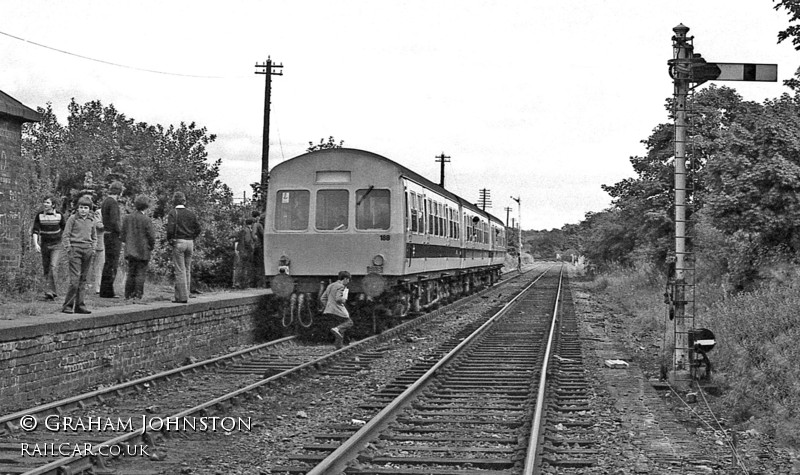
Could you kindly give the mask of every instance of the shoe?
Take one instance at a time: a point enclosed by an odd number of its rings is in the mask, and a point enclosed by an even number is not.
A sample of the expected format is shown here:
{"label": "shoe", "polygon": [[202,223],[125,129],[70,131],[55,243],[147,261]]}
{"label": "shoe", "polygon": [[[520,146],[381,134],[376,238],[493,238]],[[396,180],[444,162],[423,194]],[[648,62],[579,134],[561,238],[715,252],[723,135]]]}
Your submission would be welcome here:
{"label": "shoe", "polygon": [[196,299],[197,297],[196,295],[190,294],[189,297],[191,299]]}
{"label": "shoe", "polygon": [[117,295],[107,296],[100,295],[101,298],[112,299],[118,299],[121,297]]}
{"label": "shoe", "polygon": [[182,301],[176,300],[172,300],[171,303],[187,304],[189,302],[187,301]]}
{"label": "shoe", "polygon": [[62,313],[72,314],[74,313],[72,309],[68,308],[62,308]]}
{"label": "shoe", "polygon": [[54,293],[47,292],[44,296],[44,299],[50,301],[55,300],[56,296]]}
{"label": "shoe", "polygon": [[92,312],[85,308],[78,308],[76,309],[75,309],[74,313],[79,314],[91,314]]}
{"label": "shoe", "polygon": [[343,336],[341,333],[338,329],[338,328],[335,327],[330,329],[331,333],[335,336],[335,345],[337,349],[339,349],[343,347]]}

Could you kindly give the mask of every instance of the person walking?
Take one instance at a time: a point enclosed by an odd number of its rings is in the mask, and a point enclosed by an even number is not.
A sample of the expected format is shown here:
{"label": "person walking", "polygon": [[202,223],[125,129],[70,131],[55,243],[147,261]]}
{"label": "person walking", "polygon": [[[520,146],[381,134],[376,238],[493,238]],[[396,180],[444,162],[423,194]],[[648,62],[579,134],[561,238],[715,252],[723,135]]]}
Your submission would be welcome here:
{"label": "person walking", "polygon": [[104,229],[104,236],[105,258],[102,275],[99,295],[103,298],[116,298],[114,287],[114,283],[117,274],[121,247],[120,235],[121,229],[120,209],[118,201],[124,190],[122,183],[118,181],[113,181],[108,190],[108,195],[101,205],[101,212]]}
{"label": "person walking", "polygon": [[78,201],[77,211],[67,220],[63,234],[62,241],[68,256],[70,273],[69,288],[62,307],[62,313],[69,313],[90,314],[91,312],[86,308],[84,299],[85,295],[86,284],[91,266],[96,236],[94,219],[90,211],[93,202],[89,196],[82,196]]}
{"label": "person walking", "polygon": [[342,348],[344,339],[344,330],[352,326],[353,322],[345,305],[349,292],[346,286],[349,284],[351,277],[350,273],[346,271],[340,271],[338,274],[338,280],[328,285],[321,297],[321,302],[324,308],[323,315],[328,315],[344,321],[330,329],[334,336],[336,348]]}
{"label": "person walking", "polygon": [[148,197],[144,195],[139,195],[134,199],[135,212],[126,216],[122,224],[121,239],[125,246],[125,258],[128,266],[124,295],[125,299],[142,299],[147,268],[155,242],[155,232],[150,218],[143,213],[149,206],[150,202]]}
{"label": "person walking", "polygon": [[37,253],[41,253],[44,276],[44,295],[46,300],[54,300],[57,296],[55,282],[58,265],[62,252],[62,239],[63,231],[66,225],[66,220],[63,214],[56,211],[52,196],[46,196],[43,200],[43,211],[37,214],[34,218],[32,233],[34,248]]}
{"label": "person walking", "polygon": [[174,209],[168,214],[166,236],[173,250],[172,255],[173,266],[175,274],[175,286],[173,303],[188,303],[191,281],[191,261],[194,248],[194,240],[201,234],[201,228],[196,215],[185,206],[186,198],[183,192],[174,192],[173,199]]}

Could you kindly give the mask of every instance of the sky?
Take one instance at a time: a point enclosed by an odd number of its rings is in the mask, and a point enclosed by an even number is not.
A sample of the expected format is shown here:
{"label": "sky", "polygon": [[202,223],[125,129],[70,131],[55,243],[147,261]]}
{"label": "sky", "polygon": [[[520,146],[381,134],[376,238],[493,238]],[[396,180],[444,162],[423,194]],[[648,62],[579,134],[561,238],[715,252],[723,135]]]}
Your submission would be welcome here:
{"label": "sky", "polygon": [[183,1],[0,0],[0,89],[33,109],[51,104],[60,122],[66,123],[68,103],[98,100],[137,121],[165,125],[194,122],[218,137],[208,149],[210,160],[222,159],[221,179],[241,198],[260,177],[266,76],[254,74],[268,58],[283,66],[281,76],[272,76],[269,167],[304,153],[310,144],[332,136],[348,147],[379,153],[438,183],[441,166],[435,157],[443,153],[451,158],[445,166],[445,188],[476,203],[481,189],[489,189],[493,215],[521,219],[523,229],[550,229],[580,222],[587,212],[601,211],[610,205],[610,197],[601,189],[634,175],[629,158],[646,153],[641,141],[668,118],[664,103],[674,90],[666,65],[672,54],[672,29],[682,22],[694,37],[695,51],[711,62],[777,63],[778,83],[724,82],[747,100],[761,102],[790,91],[781,84],[800,66],[800,55],[788,41],[777,45],[777,33],[789,25],[789,17],[769,0],[403,0]]}

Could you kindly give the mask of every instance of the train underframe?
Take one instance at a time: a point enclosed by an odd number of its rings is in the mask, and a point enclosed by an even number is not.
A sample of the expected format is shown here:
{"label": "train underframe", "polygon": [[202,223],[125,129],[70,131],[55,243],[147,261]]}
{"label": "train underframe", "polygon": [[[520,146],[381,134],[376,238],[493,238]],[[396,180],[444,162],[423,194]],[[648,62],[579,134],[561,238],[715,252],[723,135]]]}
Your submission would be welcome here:
{"label": "train underframe", "polygon": [[[366,276],[354,276],[349,286],[350,293],[347,303],[355,326],[349,331],[352,338],[361,338],[378,333],[399,323],[403,320],[430,311],[493,285],[500,279],[502,265],[491,266],[451,271],[430,272],[400,276],[379,276],[373,273]],[[299,276],[294,276],[295,290],[287,297],[281,298],[278,307],[283,326],[287,328],[293,327],[299,334],[304,334],[313,340],[323,340],[328,338],[326,327],[331,323],[323,320],[320,296],[330,282],[336,280],[335,276],[327,278]],[[377,296],[377,287],[383,289]]]}

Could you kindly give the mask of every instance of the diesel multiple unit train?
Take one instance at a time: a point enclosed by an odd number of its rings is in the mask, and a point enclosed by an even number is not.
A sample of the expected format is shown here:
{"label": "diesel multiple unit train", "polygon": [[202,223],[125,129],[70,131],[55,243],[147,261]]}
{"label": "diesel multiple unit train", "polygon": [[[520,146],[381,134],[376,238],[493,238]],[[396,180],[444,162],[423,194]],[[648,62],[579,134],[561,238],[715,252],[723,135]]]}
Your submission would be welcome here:
{"label": "diesel multiple unit train", "polygon": [[290,299],[293,312],[314,312],[318,296],[342,269],[351,273],[350,300],[380,301],[396,317],[417,312],[493,283],[498,279],[507,249],[505,226],[501,220],[398,163],[377,154],[356,149],[336,148],[306,153],[279,164],[271,170],[264,235],[265,271],[275,295]]}

